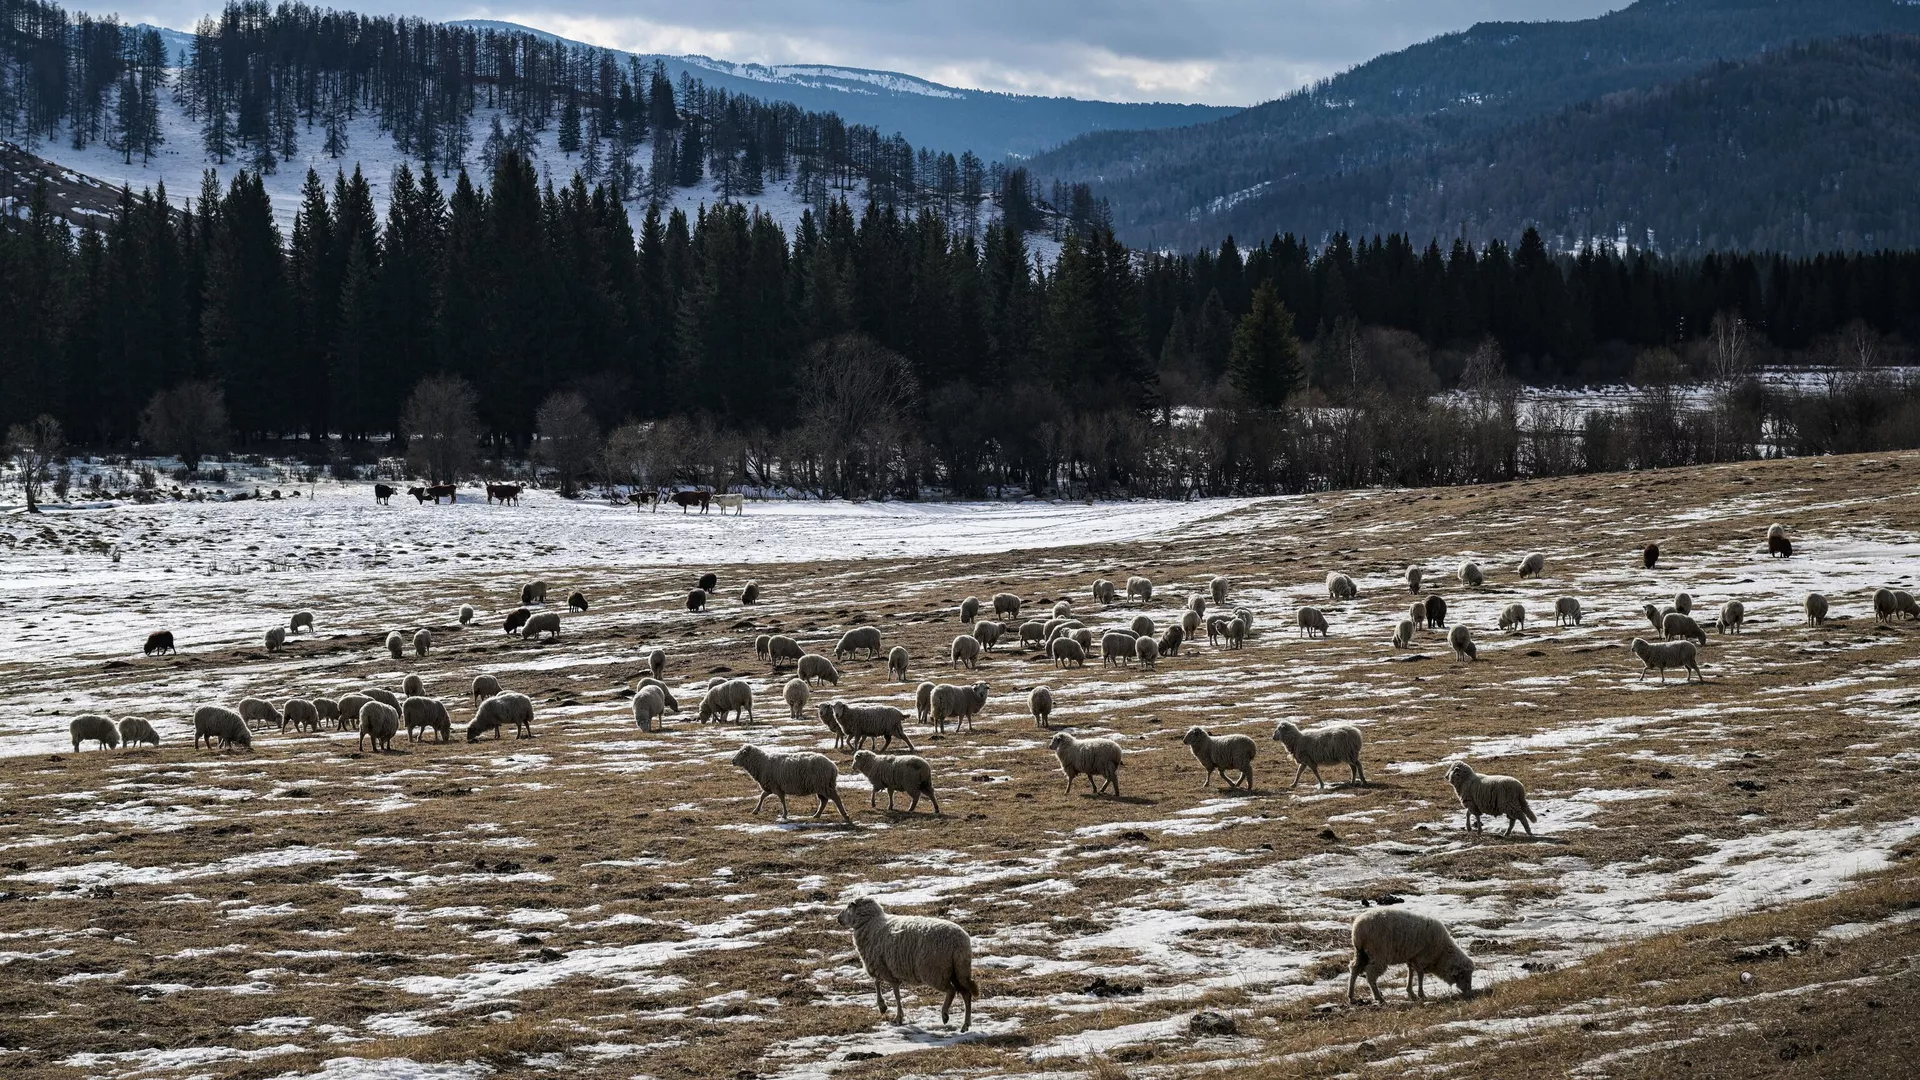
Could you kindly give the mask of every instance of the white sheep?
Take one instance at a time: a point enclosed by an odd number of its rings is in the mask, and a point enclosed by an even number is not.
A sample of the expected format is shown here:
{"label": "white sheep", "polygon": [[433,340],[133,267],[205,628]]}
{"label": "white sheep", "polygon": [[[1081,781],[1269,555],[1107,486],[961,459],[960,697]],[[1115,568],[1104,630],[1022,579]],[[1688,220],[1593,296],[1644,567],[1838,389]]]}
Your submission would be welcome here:
{"label": "white sheep", "polygon": [[1072,615],[1072,609],[1070,601],[1063,599],[1054,603],[1051,610],[1053,617],[1058,618],[1070,618]]}
{"label": "white sheep", "polygon": [[929,917],[889,915],[874,899],[856,899],[837,917],[838,924],[852,931],[862,965],[874,981],[878,1008],[885,1016],[885,987],[894,987],[896,1024],[905,1023],[900,988],[904,984],[923,986],[947,993],[941,1009],[942,1023],[950,1023],[950,1010],[955,995],[962,997],[964,1008],[962,1031],[970,1029],[972,1004],[979,991],[971,972],[972,944],[965,930],[953,922]]}
{"label": "white sheep", "polygon": [[357,727],[360,707],[367,701],[374,699],[358,692],[340,696],[335,703],[337,730],[346,730],[350,727]]}
{"label": "white sheep", "polygon": [[202,706],[196,710],[194,718],[195,736],[194,747],[199,748],[204,738],[207,749],[215,749],[214,742],[218,738],[220,749],[236,745],[251,748],[251,732],[246,722],[237,712],[218,706]]}
{"label": "white sheep", "polygon": [[1690,614],[1692,606],[1692,598],[1689,593],[1683,591],[1675,595],[1673,606],[1673,610],[1682,614]]}
{"label": "white sheep", "polygon": [[451,732],[451,718],[446,706],[437,699],[423,696],[409,696],[403,702],[401,711],[410,742],[419,740],[419,733],[431,729],[439,734],[441,743],[449,741]]}
{"label": "white sheep", "polygon": [[909,794],[911,798],[908,814],[914,812],[922,794],[930,799],[936,816],[943,816],[934,791],[931,766],[924,758],[913,755],[882,755],[862,748],[853,755],[852,767],[865,776],[870,782],[870,807],[877,806],[877,794],[883,790],[889,794],[889,812],[895,809],[894,796],[896,792]]}
{"label": "white sheep", "polygon": [[1224,628],[1224,634],[1226,638],[1228,649],[1239,649],[1244,647],[1244,640],[1248,631],[1248,625],[1244,619],[1237,617],[1228,621]]}
{"label": "white sheep", "polygon": [[1312,771],[1320,790],[1325,790],[1325,784],[1318,767],[1345,764],[1352,772],[1351,783],[1364,785],[1366,781],[1360,755],[1364,738],[1358,728],[1348,724],[1332,725],[1306,733],[1290,721],[1282,721],[1273,732],[1274,740],[1283,744],[1297,764],[1296,775],[1289,789],[1296,787],[1304,771]]}
{"label": "white sheep", "polygon": [[1410,646],[1413,640],[1415,632],[1415,623],[1410,619],[1401,619],[1397,625],[1395,633],[1391,643],[1394,648],[1398,649]]}
{"label": "white sheep", "polygon": [[1717,629],[1722,633],[1733,632],[1740,633],[1744,622],[1744,604],[1736,599],[1725,603],[1721,607],[1716,622]]}
{"label": "white sheep", "polygon": [[1044,685],[1034,687],[1030,692],[1028,699],[1030,712],[1034,719],[1036,727],[1046,728],[1050,726],[1050,718],[1054,703],[1053,694],[1050,688]]}
{"label": "white sheep", "polygon": [[264,648],[270,653],[279,651],[285,645],[287,631],[284,627],[275,626],[267,630],[264,637]]}
{"label": "white sheep", "polygon": [[405,696],[419,696],[425,694],[424,683],[421,677],[415,673],[410,673],[403,678],[402,691]]}
{"label": "white sheep", "polygon": [[466,604],[462,604],[458,611],[458,624],[464,627],[471,624],[475,616],[475,612],[471,605]]}
{"label": "white sheep", "polygon": [[977,639],[983,648],[989,650],[994,649],[1005,629],[1003,624],[990,620],[980,620],[975,622],[971,632],[973,637]]}
{"label": "white sheep", "polygon": [[837,686],[839,679],[839,672],[830,659],[823,655],[808,653],[799,658],[796,665],[796,675],[812,684],[823,682]]}
{"label": "white sheep", "polygon": [[1019,636],[1022,647],[1032,644],[1038,646],[1047,643],[1046,624],[1040,621],[1029,620],[1019,625]]}
{"label": "white sheep", "polygon": [[1805,596],[1804,605],[1807,624],[1811,626],[1819,626],[1826,620],[1829,609],[1829,602],[1826,596],[1817,592],[1810,592]]}
{"label": "white sheep", "polygon": [[871,626],[860,626],[846,631],[835,645],[834,658],[838,659],[843,656],[853,656],[863,650],[867,652],[870,659],[879,657],[882,647],[882,638],[880,628]]}
{"label": "white sheep", "polygon": [[1457,575],[1460,582],[1471,587],[1480,587],[1484,582],[1484,575],[1480,566],[1472,561],[1466,561],[1461,564]]}
{"label": "white sheep", "polygon": [[485,698],[501,692],[501,687],[497,678],[492,675],[483,674],[475,677],[472,682],[471,689],[471,697],[477,703]]}
{"label": "white sheep", "polygon": [[791,719],[799,721],[812,693],[804,679],[794,678],[787,681],[783,687],[782,696],[789,708]]}
{"label": "white sheep", "polygon": [[1695,675],[1705,682],[1697,663],[1697,653],[1695,643],[1685,640],[1654,643],[1635,637],[1630,644],[1631,653],[1643,660],[1643,669],[1639,677],[1642,681],[1647,671],[1655,670],[1659,671],[1660,681],[1664,683],[1665,673],[1669,668],[1684,668],[1689,674],[1688,681]]}
{"label": "white sheep", "polygon": [[666,660],[666,649],[655,647],[645,655],[645,660],[654,677],[658,678],[662,675]]}
{"label": "white sheep", "polygon": [[1213,603],[1217,605],[1225,605],[1228,601],[1230,579],[1224,576],[1213,576],[1209,582],[1209,590]]}
{"label": "white sheep", "polygon": [[142,717],[124,717],[119,722],[118,729],[122,745],[127,749],[131,749],[142,744],[149,744],[157,748],[160,744],[159,736],[150,723]]}
{"label": "white sheep", "polygon": [[1884,587],[1876,590],[1873,596],[1873,605],[1877,622],[1890,622],[1898,612],[1898,606],[1892,590]]}
{"label": "white sheep", "polygon": [[977,668],[980,645],[979,639],[971,635],[959,635],[954,638],[950,647],[949,665],[959,664],[970,670]]}
{"label": "white sheep", "polygon": [[532,615],[521,629],[521,637],[525,640],[538,640],[542,634],[551,635],[552,640],[560,637],[561,623],[561,614],[556,611],[543,611]]}
{"label": "white sheep", "polygon": [[1124,667],[1135,657],[1134,643],[1138,639],[1130,632],[1110,629],[1101,636],[1100,646],[1103,658],[1103,667],[1117,664]]}
{"label": "white sheep", "polygon": [[932,696],[936,688],[936,684],[930,681],[924,681],[918,684],[915,695],[917,720],[923,724],[930,722],[932,703]]}
{"label": "white sheep", "polygon": [[1423,601],[1417,600],[1412,602],[1408,610],[1409,614],[1408,619],[1416,629],[1427,629],[1427,604]]}
{"label": "white sheep", "polygon": [[742,589],[739,602],[743,605],[755,605],[760,597],[761,591],[757,581],[749,581]]}
{"label": "white sheep", "polygon": [[1135,642],[1136,657],[1142,668],[1156,668],[1159,653],[1157,640],[1149,636],[1141,636]]}
{"label": "white sheep", "polygon": [[1405,572],[1405,580],[1409,588],[1409,593],[1418,594],[1421,590],[1421,585],[1424,574],[1423,568],[1409,564]]}
{"label": "white sheep", "polygon": [[996,594],[992,597],[993,610],[997,618],[1002,617],[1012,619],[1018,619],[1022,603],[1017,595],[1003,592]]}
{"label": "white sheep", "polygon": [[269,702],[264,699],[253,697],[246,697],[237,703],[236,711],[251,726],[257,722],[264,726],[281,726],[283,718],[281,713]]}
{"label": "white sheep", "polygon": [[1189,610],[1182,613],[1179,624],[1186,638],[1190,639],[1195,637],[1204,624],[1203,616],[1195,611]]}
{"label": "white sheep", "polygon": [[737,721],[743,712],[750,723],[754,719],[752,686],[746,679],[735,679],[723,681],[709,689],[697,712],[697,722],[717,722],[731,718]]}
{"label": "white sheep", "polygon": [[1477,661],[1477,647],[1467,626],[1463,624],[1457,624],[1449,631],[1448,642],[1456,662],[1462,660]]}
{"label": "white sheep", "polygon": [[1358,596],[1357,586],[1348,575],[1336,571],[1326,574],[1326,584],[1329,601],[1335,601],[1353,599]]}
{"label": "white sheep", "polygon": [[494,732],[496,740],[502,738],[502,729],[509,724],[516,728],[516,738],[532,738],[533,709],[531,700],[524,695],[513,692],[499,692],[481,702],[466,732],[466,742],[477,742],[482,735],[489,731]]}
{"label": "white sheep", "polygon": [[731,763],[748,773],[760,788],[760,795],[753,810],[756,816],[768,797],[777,797],[780,803],[782,819],[790,819],[787,799],[788,795],[817,797],[819,805],[813,817],[817,819],[830,803],[837,808],[848,825],[853,823],[837,792],[837,768],[831,758],[815,752],[768,752],[752,744],[745,744],[731,757]]}
{"label": "white sheep", "polygon": [[396,660],[404,658],[406,641],[400,632],[396,630],[390,632],[385,639],[385,645],[391,657]]}
{"label": "white sheep", "polygon": [[1066,791],[1070,793],[1078,776],[1087,775],[1093,794],[1101,794],[1100,780],[1105,779],[1110,793],[1117,798],[1120,794],[1117,775],[1123,761],[1123,753],[1119,744],[1109,739],[1099,738],[1081,740],[1066,732],[1059,732],[1049,742],[1049,748],[1054,752],[1067,779]]}
{"label": "white sheep", "polygon": [[888,749],[896,738],[901,740],[908,749],[915,749],[905,730],[905,714],[900,710],[890,706],[852,706],[841,700],[831,703],[832,727],[844,735],[849,747],[858,750],[863,742],[878,746],[882,750]]}
{"label": "white sheep", "polygon": [[1093,583],[1091,592],[1095,601],[1103,605],[1111,605],[1116,601],[1117,589],[1113,582],[1102,577]]}
{"label": "white sheep", "polygon": [[119,730],[108,717],[97,714],[83,714],[70,721],[70,733],[73,751],[77,753],[83,741],[98,741],[101,750],[118,748],[120,744]]}
{"label": "white sheep", "polygon": [[1186,606],[1186,611],[1204,617],[1208,601],[1204,595],[1196,594],[1188,596]]}
{"label": "white sheep", "polygon": [[667,713],[678,713],[680,708],[676,699],[668,686],[657,679],[643,676],[638,679],[634,688],[636,692],[649,686],[657,688],[660,692]]}
{"label": "white sheep", "polygon": [[976,620],[981,604],[980,600],[975,596],[968,596],[962,600],[959,610],[960,620],[963,624],[971,624]]}
{"label": "white sheep", "polygon": [[1154,585],[1147,577],[1136,575],[1129,577],[1126,588],[1126,595],[1129,600],[1138,599],[1142,602],[1151,602]]}
{"label": "white sheep", "polygon": [[1325,638],[1328,634],[1329,626],[1325,615],[1315,606],[1300,606],[1296,612],[1296,620],[1301,636],[1311,638],[1317,632],[1320,637]]}
{"label": "white sheep", "polygon": [[975,716],[984,708],[991,687],[985,682],[978,682],[971,685],[943,684],[935,687],[930,693],[930,717],[938,733],[945,734],[945,720],[956,718],[956,732],[962,722],[971,731]]}
{"label": "white sheep", "polygon": [[1057,667],[1071,666],[1084,666],[1086,650],[1077,640],[1069,637],[1061,637],[1053,640],[1048,647],[1049,654],[1054,660]]}
{"label": "white sheep", "polygon": [[1523,630],[1527,615],[1526,609],[1523,603],[1515,602],[1506,605],[1503,609],[1498,622],[1498,628],[1503,631],[1519,632]]}
{"label": "white sheep", "polygon": [[1895,589],[1894,594],[1896,612],[1914,619],[1920,619],[1920,605],[1910,591]]}
{"label": "white sheep", "polygon": [[290,727],[296,731],[311,731],[317,733],[320,729],[320,713],[313,700],[295,697],[287,700],[282,709],[281,730],[283,734]]}
{"label": "white sheep", "polygon": [[1153,635],[1156,631],[1156,624],[1152,618],[1143,614],[1136,616],[1130,621],[1129,628],[1136,637]]}
{"label": "white sheep", "polygon": [[1542,552],[1533,552],[1523,558],[1517,568],[1517,573],[1520,578],[1539,577],[1545,573],[1546,557]]}
{"label": "white sheep", "polygon": [[[1216,771],[1229,782],[1229,790],[1242,786],[1250,793],[1253,789],[1253,764],[1257,751],[1257,745],[1251,737],[1239,734],[1213,736],[1202,727],[1192,726],[1185,732],[1182,741],[1191,751],[1194,757],[1204,768],[1203,787],[1210,785],[1212,776]],[[1241,774],[1237,780],[1228,776],[1230,770]]]}
{"label": "white sheep", "polygon": [[1662,622],[1662,635],[1667,640],[1684,639],[1694,641],[1704,647],[1707,639],[1704,632],[1690,616],[1677,611],[1664,615]]}
{"label": "white sheep", "polygon": [[544,604],[548,588],[547,583],[542,580],[537,580],[523,585],[520,595],[520,603],[524,606],[540,603]]}
{"label": "white sheep", "polygon": [[379,701],[369,701],[361,707],[359,718],[359,735],[356,749],[364,750],[368,739],[372,739],[374,751],[392,751],[392,741],[399,729],[399,711]]}
{"label": "white sheep", "polygon": [[636,726],[642,732],[654,732],[666,711],[664,691],[658,686],[648,685],[639,688],[634,695],[631,704]]}
{"label": "white sheep", "polygon": [[1577,598],[1572,596],[1563,596],[1556,599],[1555,604],[1555,626],[1559,627],[1569,625],[1578,626],[1582,623],[1583,613],[1582,606]]}
{"label": "white sheep", "polygon": [[380,701],[398,710],[400,706],[400,698],[391,692],[381,688],[364,688],[361,692],[363,696],[373,700]]}
{"label": "white sheep", "polygon": [[818,714],[823,726],[835,736],[834,749],[840,749],[846,746],[846,736],[834,716],[833,703],[823,702],[818,705]]}
{"label": "white sheep", "polygon": [[904,646],[895,646],[890,649],[888,656],[888,676],[891,680],[905,682],[908,676],[909,652]]}
{"label": "white sheep", "polygon": [[1376,1004],[1385,1004],[1377,980],[1391,966],[1404,963],[1408,966],[1407,997],[1424,999],[1424,976],[1432,973],[1456,988],[1463,997],[1470,996],[1474,965],[1439,920],[1398,906],[1369,909],[1354,920],[1351,931],[1354,955],[1351,963],[1348,993],[1349,1002],[1354,1004],[1357,979],[1366,978]]}
{"label": "white sheep", "polygon": [[311,611],[301,610],[291,616],[287,629],[289,633],[300,633],[303,629],[311,634],[314,624],[314,616]]}
{"label": "white sheep", "polygon": [[1465,761],[1454,761],[1447,766],[1443,777],[1455,790],[1460,803],[1467,813],[1467,828],[1471,831],[1484,831],[1484,816],[1506,817],[1509,825],[1503,835],[1509,835],[1516,822],[1531,836],[1530,825],[1538,820],[1528,803],[1525,786],[1512,776],[1478,774]]}
{"label": "white sheep", "polygon": [[805,654],[803,649],[795,639],[786,635],[774,635],[768,640],[767,655],[775,670],[784,662],[789,661],[798,663]]}

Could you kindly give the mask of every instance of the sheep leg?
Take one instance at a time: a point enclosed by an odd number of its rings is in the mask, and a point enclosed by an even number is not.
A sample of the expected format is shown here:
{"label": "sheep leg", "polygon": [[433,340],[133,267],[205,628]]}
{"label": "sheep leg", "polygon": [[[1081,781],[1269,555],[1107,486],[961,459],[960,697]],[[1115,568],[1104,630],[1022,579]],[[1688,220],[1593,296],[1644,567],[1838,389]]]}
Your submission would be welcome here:
{"label": "sheep leg", "polygon": [[[836,791],[831,794],[832,801],[841,814],[845,823],[851,826],[853,823],[841,800]],[[823,798],[822,805],[822,809],[824,810],[825,801]]]}
{"label": "sheep leg", "polygon": [[915,748],[908,736],[902,731],[900,736],[902,739],[906,747],[910,750],[914,750]]}
{"label": "sheep leg", "polygon": [[1117,772],[1108,776],[1108,785],[1110,793],[1117,799],[1121,793],[1118,785]]}
{"label": "sheep leg", "polygon": [[[936,817],[942,817],[944,816],[938,804],[937,797],[930,787],[925,793],[930,800],[932,804]],[[917,796],[914,804],[917,805]]]}
{"label": "sheep leg", "polygon": [[1295,789],[1306,769],[1306,765],[1302,764],[1297,768],[1295,777],[1293,783],[1289,785],[1289,790]]}
{"label": "sheep leg", "polygon": [[[1076,775],[1070,772],[1067,775],[1066,792],[1070,794],[1073,790],[1073,786]],[[1090,776],[1090,786],[1092,781]]]}
{"label": "sheep leg", "polygon": [[1317,764],[1309,763],[1309,767],[1316,779],[1318,790],[1324,792],[1325,788],[1325,783],[1318,771]]}
{"label": "sheep leg", "polygon": [[1363,786],[1367,784],[1360,761],[1356,758],[1351,764],[1352,774],[1352,783]]}
{"label": "sheep leg", "polygon": [[870,789],[870,808],[877,808],[877,789]]}
{"label": "sheep leg", "polygon": [[773,793],[763,790],[751,814],[756,815],[763,806],[765,801]]}
{"label": "sheep leg", "polygon": [[903,1025],[904,1021],[903,1008],[901,1000],[901,987],[899,983],[894,983],[894,990],[896,1021],[896,1025]]}
{"label": "sheep leg", "polygon": [[1406,989],[1407,996],[1410,1001],[1416,1000],[1416,995],[1415,990],[1417,971],[1414,965],[1409,964],[1408,971]]}
{"label": "sheep leg", "polygon": [[885,988],[876,976],[874,984],[877,1004],[880,1013],[884,1016],[886,1011]]}
{"label": "sheep leg", "polygon": [[941,1019],[943,1024],[950,1024],[950,1012],[953,1001],[957,993],[957,988],[954,983],[949,982],[941,1011]]}

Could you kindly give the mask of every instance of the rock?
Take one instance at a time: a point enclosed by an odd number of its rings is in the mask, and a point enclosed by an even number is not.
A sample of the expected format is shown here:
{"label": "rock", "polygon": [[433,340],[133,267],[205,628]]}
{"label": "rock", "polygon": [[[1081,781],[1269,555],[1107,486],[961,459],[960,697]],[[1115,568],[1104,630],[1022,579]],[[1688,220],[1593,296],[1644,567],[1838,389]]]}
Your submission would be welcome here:
{"label": "rock", "polygon": [[1231,1036],[1237,1034],[1237,1024],[1233,1018],[1222,1013],[1210,1010],[1197,1013],[1189,1020],[1189,1032],[1196,1037]]}
{"label": "rock", "polygon": [[1143,992],[1141,984],[1124,981],[1118,982],[1109,981],[1105,976],[1095,976],[1082,992],[1090,996],[1102,998],[1137,995]]}

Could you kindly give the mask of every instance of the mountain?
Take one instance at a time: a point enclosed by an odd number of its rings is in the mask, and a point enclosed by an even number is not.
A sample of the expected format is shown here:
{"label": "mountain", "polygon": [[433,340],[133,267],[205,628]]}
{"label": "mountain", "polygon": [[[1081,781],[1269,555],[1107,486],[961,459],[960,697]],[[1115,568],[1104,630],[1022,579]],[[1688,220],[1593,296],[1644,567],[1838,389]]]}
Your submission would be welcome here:
{"label": "mountain", "polygon": [[[1128,241],[1141,246],[1181,248],[1214,243],[1229,232],[1264,235],[1279,227],[1280,218],[1254,208],[1280,209],[1283,192],[1312,185],[1337,186],[1347,177],[1390,166],[1411,179],[1432,156],[1569,107],[1673,84],[1720,61],[1747,59],[1797,42],[1862,34],[1920,33],[1920,5],[1894,0],[1643,0],[1600,18],[1558,23],[1485,23],[1383,56],[1308,89],[1209,123],[1165,131],[1090,134],[1037,157],[1029,164],[1037,176],[1088,182],[1111,202],[1115,226]],[[1316,239],[1339,227],[1368,233],[1409,227],[1397,213],[1373,217],[1304,222],[1303,234]],[[1439,232],[1448,236],[1459,227],[1456,221]]]}
{"label": "mountain", "polygon": [[[958,153],[969,149],[989,161],[1010,157],[1029,157],[1088,133],[1194,125],[1237,113],[1232,107],[1165,103],[1124,103],[1010,94],[947,86],[902,73],[823,65],[778,65],[739,64],[696,55],[622,54],[665,63],[672,79],[688,72],[712,88],[795,105],[811,111],[836,112],[850,123],[869,125],[888,135],[897,131],[916,145]],[[492,20],[464,20],[450,25],[528,33],[547,40],[572,45],[583,44],[527,26]]]}

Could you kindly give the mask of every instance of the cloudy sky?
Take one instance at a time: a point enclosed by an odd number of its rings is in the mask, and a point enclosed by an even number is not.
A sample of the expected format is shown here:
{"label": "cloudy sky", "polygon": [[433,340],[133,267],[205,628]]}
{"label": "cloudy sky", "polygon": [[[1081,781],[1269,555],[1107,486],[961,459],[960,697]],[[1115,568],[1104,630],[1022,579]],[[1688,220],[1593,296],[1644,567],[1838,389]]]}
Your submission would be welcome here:
{"label": "cloudy sky", "polygon": [[[1138,101],[1157,100],[1243,105],[1271,98],[1379,54],[1484,20],[1583,19],[1623,6],[1628,0],[492,0],[491,7],[453,0],[316,0],[328,6],[407,13],[435,19],[494,18],[518,22],[594,44],[643,52],[698,53],[726,60],[766,63],[827,63],[907,72],[947,84],[1002,91]],[[133,0],[122,16],[186,29],[213,4],[186,0]],[[107,5],[79,0],[74,7],[99,11]]]}

